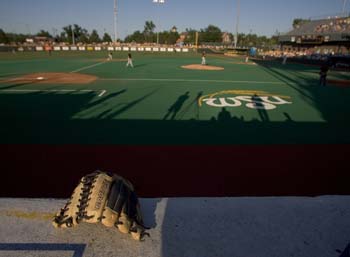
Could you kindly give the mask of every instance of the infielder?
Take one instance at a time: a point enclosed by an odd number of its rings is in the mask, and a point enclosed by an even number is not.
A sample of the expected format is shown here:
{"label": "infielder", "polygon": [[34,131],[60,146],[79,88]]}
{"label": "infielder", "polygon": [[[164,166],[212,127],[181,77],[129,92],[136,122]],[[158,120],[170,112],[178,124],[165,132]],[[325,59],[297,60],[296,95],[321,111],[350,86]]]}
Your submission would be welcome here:
{"label": "infielder", "polygon": [[112,61],[113,58],[112,53],[113,52],[109,52],[107,60],[110,61]]}
{"label": "infielder", "polygon": [[127,67],[130,65],[133,69],[134,66],[133,65],[131,53],[128,53],[128,58],[126,66]]}

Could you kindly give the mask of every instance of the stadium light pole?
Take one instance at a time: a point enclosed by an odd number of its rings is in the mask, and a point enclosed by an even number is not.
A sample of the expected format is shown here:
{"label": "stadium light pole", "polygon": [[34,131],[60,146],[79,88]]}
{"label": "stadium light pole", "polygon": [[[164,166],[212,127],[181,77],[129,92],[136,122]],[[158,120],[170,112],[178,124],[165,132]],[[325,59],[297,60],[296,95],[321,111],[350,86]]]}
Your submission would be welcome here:
{"label": "stadium light pole", "polygon": [[117,0],[114,0],[114,41],[116,44],[117,40]]}
{"label": "stadium light pole", "polygon": [[75,44],[75,40],[74,29],[74,25],[72,25],[72,41],[73,47]]}
{"label": "stadium light pole", "polygon": [[236,22],[236,27],[235,34],[234,43],[234,47],[237,48],[238,36],[239,24],[240,8],[240,0],[237,0],[237,7]]}
{"label": "stadium light pole", "polygon": [[[153,0],[153,3],[158,4],[164,4],[165,2],[165,0]],[[157,29],[157,45],[159,45],[159,29]],[[158,23],[160,24],[160,22]],[[160,25],[158,26],[160,27]]]}
{"label": "stadium light pole", "polygon": [[345,12],[347,1],[348,0],[343,0],[343,6],[342,11],[342,15],[345,16]]}

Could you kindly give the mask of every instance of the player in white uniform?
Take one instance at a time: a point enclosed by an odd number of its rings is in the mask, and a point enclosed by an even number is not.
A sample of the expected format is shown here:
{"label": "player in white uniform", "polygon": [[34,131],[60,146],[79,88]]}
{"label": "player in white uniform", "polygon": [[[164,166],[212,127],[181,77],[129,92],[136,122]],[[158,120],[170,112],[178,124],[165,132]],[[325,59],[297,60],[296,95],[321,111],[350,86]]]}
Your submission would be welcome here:
{"label": "player in white uniform", "polygon": [[112,53],[113,52],[109,52],[107,60],[110,61],[112,61],[113,58]]}
{"label": "player in white uniform", "polygon": [[133,69],[134,66],[133,65],[131,53],[128,53],[128,60],[126,66],[127,67],[130,65]]}
{"label": "player in white uniform", "polygon": [[202,60],[201,64],[204,65],[206,65],[206,54],[204,50],[202,53]]}

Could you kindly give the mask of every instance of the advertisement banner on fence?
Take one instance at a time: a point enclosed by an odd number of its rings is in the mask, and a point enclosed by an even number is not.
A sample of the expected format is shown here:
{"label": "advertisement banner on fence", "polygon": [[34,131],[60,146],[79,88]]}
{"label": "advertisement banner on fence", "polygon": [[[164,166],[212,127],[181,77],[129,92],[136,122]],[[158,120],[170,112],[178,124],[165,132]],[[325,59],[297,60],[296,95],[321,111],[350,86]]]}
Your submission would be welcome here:
{"label": "advertisement banner on fence", "polygon": [[73,51],[77,51],[79,49],[75,46],[72,46],[71,49]]}
{"label": "advertisement banner on fence", "polygon": [[108,49],[107,47],[108,51],[114,51],[114,47],[108,47]]}
{"label": "advertisement banner on fence", "polygon": [[69,51],[70,50],[69,47],[65,46],[61,48],[63,49],[61,50],[65,51]]}
{"label": "advertisement banner on fence", "polygon": [[37,48],[36,46],[36,51],[43,51],[44,50],[43,47],[39,46]]}
{"label": "advertisement banner on fence", "polygon": [[101,51],[101,47],[95,47],[95,51]]}

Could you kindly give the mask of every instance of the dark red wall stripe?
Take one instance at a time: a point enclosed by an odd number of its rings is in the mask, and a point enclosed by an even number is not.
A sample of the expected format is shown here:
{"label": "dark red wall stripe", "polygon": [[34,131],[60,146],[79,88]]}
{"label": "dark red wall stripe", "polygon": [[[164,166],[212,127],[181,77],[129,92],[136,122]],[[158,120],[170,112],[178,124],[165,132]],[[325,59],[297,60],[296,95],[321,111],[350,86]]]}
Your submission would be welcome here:
{"label": "dark red wall stripe", "polygon": [[350,179],[349,164],[350,149],[348,145],[274,145],[190,146],[144,146],[110,145],[0,145],[0,151],[3,183],[0,189],[0,197],[48,197],[67,198],[71,193],[81,177],[97,169],[118,173],[132,181],[136,188],[138,195],[142,197],[183,197],[252,196],[309,196],[335,194],[350,194],[349,179]]}

